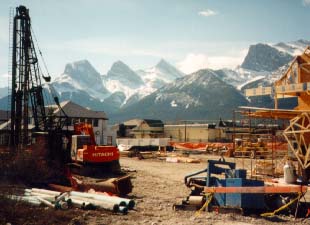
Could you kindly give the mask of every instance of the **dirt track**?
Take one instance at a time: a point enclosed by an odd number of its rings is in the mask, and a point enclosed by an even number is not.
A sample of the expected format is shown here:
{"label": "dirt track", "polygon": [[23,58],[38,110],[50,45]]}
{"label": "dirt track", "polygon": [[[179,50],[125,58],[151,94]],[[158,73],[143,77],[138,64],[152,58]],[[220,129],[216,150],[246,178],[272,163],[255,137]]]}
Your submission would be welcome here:
{"label": "dirt track", "polygon": [[[292,216],[278,216],[271,219],[262,218],[258,216],[243,216],[236,214],[217,214],[213,212],[202,212],[199,216],[195,216],[195,211],[173,211],[173,204],[179,202],[189,194],[189,189],[185,187],[183,179],[185,175],[206,168],[206,160],[210,158],[218,159],[218,156],[214,157],[201,155],[193,157],[201,157],[203,162],[198,164],[182,163],[170,163],[156,159],[139,160],[136,158],[121,158],[121,162],[122,168],[128,171],[133,177],[132,181],[134,186],[133,191],[128,197],[135,199],[136,203],[135,210],[131,210],[127,215],[115,214],[101,210],[90,210],[86,211],[78,209],[72,209],[65,211],[43,208],[31,207],[23,205],[16,206],[11,204],[9,209],[4,208],[0,208],[0,224],[8,222],[15,224],[73,224],[77,225],[92,224],[135,225],[137,224],[160,225],[172,225],[177,224],[181,225],[204,224],[214,224],[219,225],[223,224],[242,225],[251,224],[255,225],[276,224],[310,224],[310,219],[303,219],[299,218],[295,220]],[[236,161],[240,168],[250,165],[250,160],[242,160],[228,159],[228,161]]]}

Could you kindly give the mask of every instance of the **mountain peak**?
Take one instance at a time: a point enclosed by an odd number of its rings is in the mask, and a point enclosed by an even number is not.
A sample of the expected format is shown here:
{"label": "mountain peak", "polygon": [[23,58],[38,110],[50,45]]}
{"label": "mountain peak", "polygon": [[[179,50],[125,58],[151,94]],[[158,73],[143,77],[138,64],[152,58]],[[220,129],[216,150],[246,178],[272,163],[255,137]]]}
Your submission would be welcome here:
{"label": "mountain peak", "polygon": [[195,73],[177,79],[173,82],[166,84],[156,91],[134,104],[124,109],[124,115],[129,116],[143,117],[158,118],[165,121],[174,120],[177,118],[190,119],[216,119],[220,116],[227,118],[231,117],[231,111],[241,105],[246,105],[247,102],[244,96],[232,86],[220,80],[212,70],[206,69],[198,71]]}
{"label": "mountain peak", "polygon": [[166,61],[166,60],[162,58],[161,60],[160,58],[160,60],[156,65],[155,67],[168,67],[166,66],[172,67],[172,65]]}
{"label": "mountain peak", "polygon": [[130,67],[123,62],[124,61],[119,60],[115,62],[114,62],[112,66],[113,68],[113,66],[116,67],[122,66],[123,67],[129,68]]}
{"label": "mountain peak", "polygon": [[154,68],[158,70],[162,73],[164,74],[168,74],[172,77],[172,81],[173,80],[180,77],[184,76],[185,74],[180,71],[175,67],[165,60],[163,59],[161,59],[156,65]]}
{"label": "mountain peak", "polygon": [[290,55],[277,49],[276,48],[266,44],[258,43],[258,44],[250,46],[248,53],[243,62],[241,66],[242,68],[257,71],[273,71],[286,64],[294,58]]}
{"label": "mountain peak", "polygon": [[305,39],[300,39],[298,40],[297,41],[297,42],[305,45],[310,45],[310,41]]}
{"label": "mountain peak", "polygon": [[91,96],[99,96],[103,98],[108,94],[108,90],[103,86],[101,76],[91,64],[88,60],[81,60],[66,64],[65,68],[64,73],[55,79],[54,84],[55,87],[58,92],[65,92],[69,93],[78,92],[80,93],[87,89],[87,93]]}
{"label": "mountain peak", "polygon": [[66,64],[64,72],[64,74],[72,74],[74,72],[78,71],[82,72],[86,72],[95,74],[99,74],[95,69],[90,63],[88,60],[84,59],[83,60],[75,61],[71,63]]}
{"label": "mountain peak", "polygon": [[136,88],[144,84],[144,83],[138,74],[135,73],[129,66],[122,62],[122,61],[119,60],[114,63],[108,72],[107,75],[108,80],[117,80],[125,85],[129,86],[132,88]]}

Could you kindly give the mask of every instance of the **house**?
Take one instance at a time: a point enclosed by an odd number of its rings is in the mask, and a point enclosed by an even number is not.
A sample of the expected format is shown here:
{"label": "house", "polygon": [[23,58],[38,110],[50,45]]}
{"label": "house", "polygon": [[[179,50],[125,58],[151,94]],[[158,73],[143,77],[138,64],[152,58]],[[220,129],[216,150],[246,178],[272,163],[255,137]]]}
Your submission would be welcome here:
{"label": "house", "polygon": [[160,138],[164,137],[164,125],[162,121],[161,120],[145,119],[133,119],[131,120],[125,121],[124,123],[119,125],[118,128],[118,137],[143,138]]}
{"label": "house", "polygon": [[67,125],[65,129],[72,130],[73,132],[74,128],[73,125],[76,123],[83,122],[91,124],[93,126],[96,142],[99,145],[111,145],[115,143],[115,138],[109,130],[107,126],[107,122],[108,118],[104,111],[94,111],[87,108],[81,106],[71,101],[65,101],[60,103],[61,109],[56,106],[52,106],[53,110],[54,108],[53,114],[57,117],[64,117],[64,111],[68,119]]}
{"label": "house", "polygon": [[[67,116],[67,121],[66,126],[62,128],[73,132],[75,123],[84,122],[91,124],[93,126],[96,142],[99,145],[110,145],[115,144],[115,135],[108,129],[107,122],[108,118],[104,111],[94,111],[81,106],[71,101],[65,101],[60,103],[61,109],[56,105],[52,105],[48,106],[48,110],[52,110],[52,113],[56,118],[59,117],[63,118]],[[0,144],[4,145],[8,144],[9,131],[10,121],[7,116],[8,112],[0,110]],[[32,114],[30,110],[29,115],[30,115],[28,128],[30,130],[34,128],[34,118],[32,118]]]}
{"label": "house", "polygon": [[189,123],[183,123],[185,124],[165,125],[164,128],[164,132],[165,136],[170,138],[172,140],[170,141],[183,142],[204,142],[221,141],[225,139],[226,139],[226,135],[223,129],[219,128],[218,128],[213,124],[209,124]]}

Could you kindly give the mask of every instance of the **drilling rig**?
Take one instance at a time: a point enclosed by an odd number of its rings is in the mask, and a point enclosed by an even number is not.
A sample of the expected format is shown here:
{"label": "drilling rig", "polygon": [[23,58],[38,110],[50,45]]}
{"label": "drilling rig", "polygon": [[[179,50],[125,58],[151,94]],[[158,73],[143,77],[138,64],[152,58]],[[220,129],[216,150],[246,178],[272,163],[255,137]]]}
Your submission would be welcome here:
{"label": "drilling rig", "polygon": [[[11,123],[10,146],[14,148],[22,148],[29,143],[29,130],[28,126],[29,110],[29,106],[31,106],[35,125],[35,131],[45,131],[48,129],[47,122],[47,118],[44,105],[44,101],[37,55],[34,46],[33,39],[31,33],[31,22],[28,9],[23,6],[16,7],[16,13],[13,24],[12,61],[12,82],[11,105]],[[42,77],[46,80],[50,80],[50,77]]]}
{"label": "drilling rig", "polygon": [[[11,111],[10,138],[9,142],[10,146],[13,151],[23,150],[30,145],[32,139],[29,132],[29,123],[32,117],[34,121],[34,127],[31,132],[45,134],[47,137],[49,149],[48,153],[50,158],[61,157],[57,152],[58,147],[62,145],[62,140],[61,139],[65,132],[63,130],[67,118],[62,109],[63,115],[56,118],[48,113],[53,111],[46,107],[41,77],[48,83],[51,79],[50,75],[44,76],[40,68],[38,58],[35,47],[33,34],[31,27],[31,20],[29,14],[29,10],[24,6],[20,6],[16,8],[16,12],[13,20],[12,47],[12,58]],[[55,94],[54,99],[57,106],[60,107],[60,105],[57,97]]]}
{"label": "drilling rig", "polygon": [[[74,166],[86,170],[90,167],[91,169],[98,168],[99,173],[120,171],[119,158],[120,157],[119,150],[114,146],[97,146],[95,140],[91,124],[80,124],[78,129],[74,126],[75,130],[71,131],[64,128],[68,124],[68,117],[60,105],[56,92],[52,85],[49,83],[51,79],[47,70],[44,59],[42,58],[48,76],[44,76],[40,68],[38,59],[34,43],[35,37],[32,35],[31,22],[28,9],[24,6],[18,6],[16,10],[13,23],[12,48],[12,81],[11,108],[10,145],[12,152],[18,153],[29,149],[37,154],[39,152],[42,160],[48,163],[57,164],[64,170],[70,166]],[[56,116],[52,114],[55,109],[46,107],[41,77],[42,77],[48,86],[60,114]],[[34,121],[34,126],[30,135],[28,123],[32,117]],[[41,143],[33,143],[33,139],[40,139]],[[86,143],[80,140],[88,140]],[[39,52],[42,57],[41,51]]]}

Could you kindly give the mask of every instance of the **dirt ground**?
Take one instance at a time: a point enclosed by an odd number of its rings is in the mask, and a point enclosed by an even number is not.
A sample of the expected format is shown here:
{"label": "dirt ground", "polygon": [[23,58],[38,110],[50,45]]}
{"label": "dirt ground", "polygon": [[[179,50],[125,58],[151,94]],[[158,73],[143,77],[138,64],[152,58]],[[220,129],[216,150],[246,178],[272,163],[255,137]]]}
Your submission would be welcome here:
{"label": "dirt ground", "polygon": [[[242,225],[251,224],[255,225],[272,224],[310,224],[310,219],[298,218],[295,220],[293,216],[278,216],[271,218],[263,218],[257,215],[245,216],[237,214],[217,214],[214,212],[203,212],[196,217],[195,211],[173,211],[173,204],[178,203],[188,195],[190,191],[184,184],[184,176],[190,173],[206,168],[206,159],[211,158],[216,159],[220,157],[204,156],[194,156],[202,158],[202,163],[197,164],[187,163],[170,163],[163,160],[153,159],[140,160],[136,158],[129,158],[125,157],[121,158],[121,164],[123,169],[128,171],[132,176],[132,181],[134,186],[133,191],[128,197],[136,200],[136,206],[134,210],[130,210],[127,215],[115,214],[101,210],[90,211],[77,210],[59,211],[53,213],[52,209],[40,210],[36,208],[27,214],[29,215],[16,213],[14,219],[8,217],[3,210],[0,209],[0,223],[25,224],[101,224],[126,225],[142,224],[157,225],[170,225],[177,224],[181,225],[198,224],[213,224],[218,225],[223,224]],[[242,168],[245,165],[250,165],[249,161],[237,160],[237,165]],[[228,159],[228,161],[236,161],[233,159]],[[38,218],[36,220],[30,219],[34,217]],[[18,221],[15,217],[21,217]]]}

